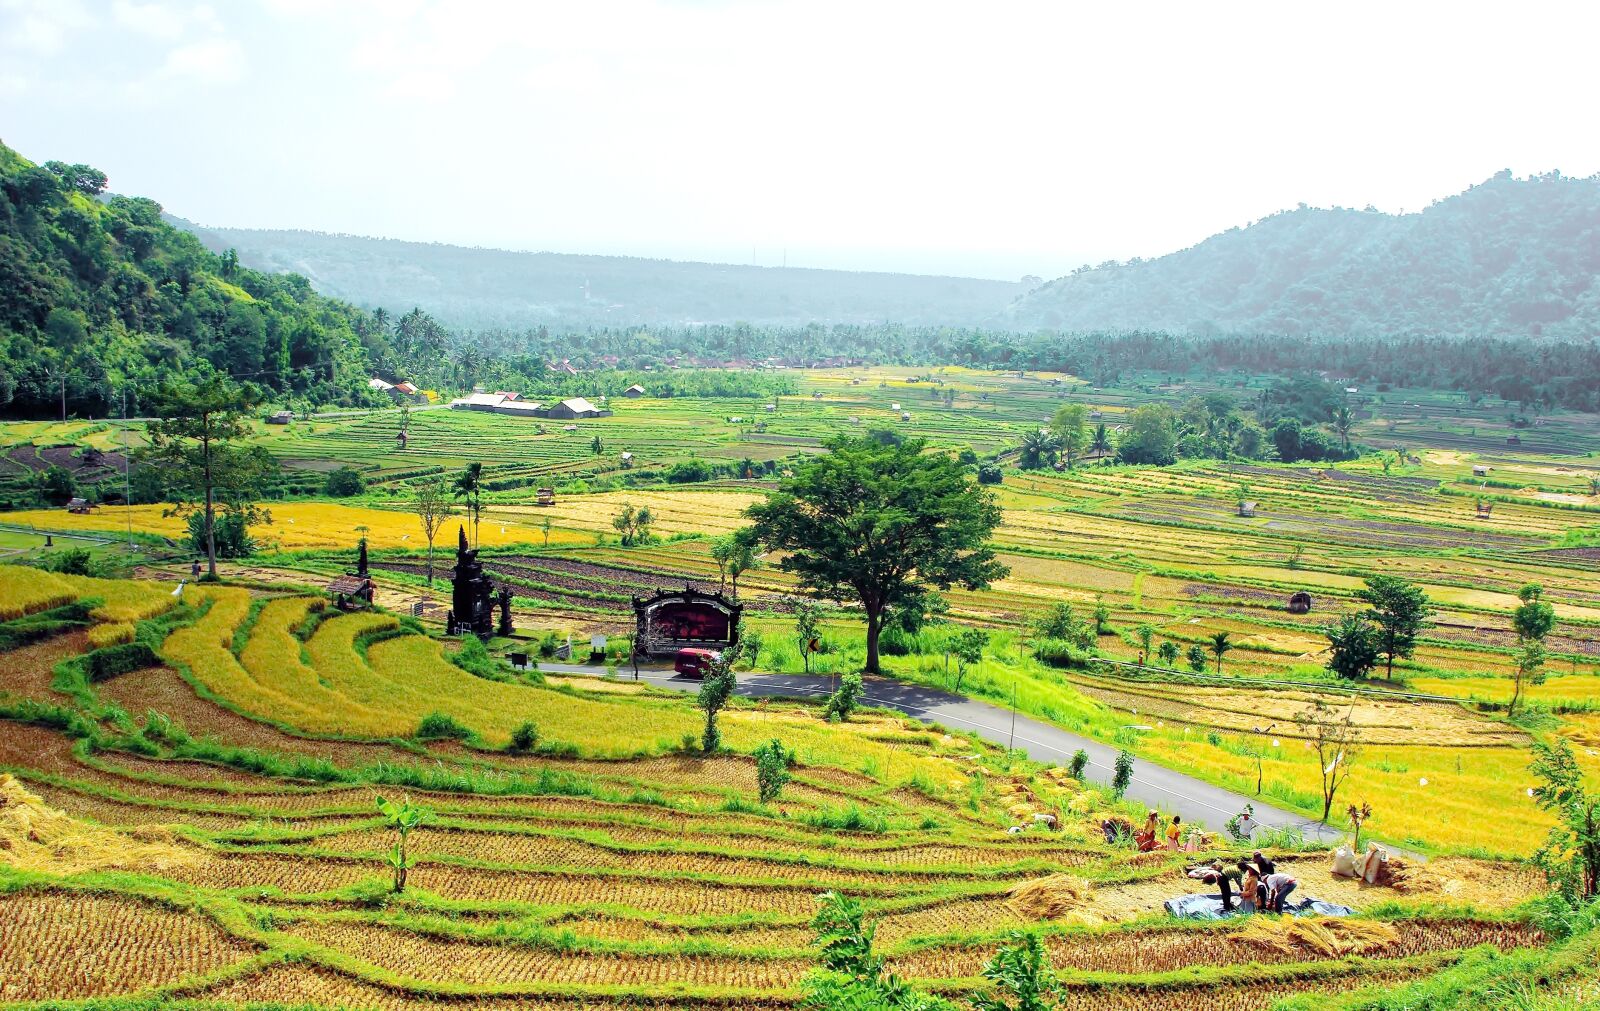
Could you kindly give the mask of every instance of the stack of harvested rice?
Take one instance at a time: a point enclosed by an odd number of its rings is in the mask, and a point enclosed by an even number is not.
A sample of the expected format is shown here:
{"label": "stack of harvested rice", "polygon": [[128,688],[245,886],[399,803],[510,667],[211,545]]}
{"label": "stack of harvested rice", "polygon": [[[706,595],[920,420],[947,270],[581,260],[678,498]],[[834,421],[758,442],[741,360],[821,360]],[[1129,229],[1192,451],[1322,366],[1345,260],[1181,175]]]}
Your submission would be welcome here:
{"label": "stack of harvested rice", "polygon": [[21,782],[9,774],[0,774],[0,861],[20,869],[61,873],[108,867],[161,870],[174,866],[198,862],[201,852],[173,844],[170,832],[160,827],[142,827],[127,835],[75,819],[46,805],[40,798],[26,790]]}

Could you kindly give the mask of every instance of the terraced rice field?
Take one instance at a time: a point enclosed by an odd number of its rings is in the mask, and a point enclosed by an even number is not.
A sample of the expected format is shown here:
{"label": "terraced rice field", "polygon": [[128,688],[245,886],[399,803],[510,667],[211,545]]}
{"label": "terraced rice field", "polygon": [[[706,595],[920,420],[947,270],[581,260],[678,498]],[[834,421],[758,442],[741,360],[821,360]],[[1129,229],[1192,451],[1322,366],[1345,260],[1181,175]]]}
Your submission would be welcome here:
{"label": "terraced rice field", "polygon": [[[681,696],[482,680],[452,665],[440,644],[381,614],[322,616],[308,597],[228,586],[194,587],[176,609],[141,620],[162,622],[165,664],[90,683],[40,675],[69,668],[89,640],[81,630],[12,651],[0,687],[0,969],[0,1003],[133,997],[241,1006],[262,1000],[360,1008],[794,1007],[814,958],[809,924],[822,891],[841,890],[865,902],[890,970],[958,998],[982,987],[981,969],[1006,930],[1037,927],[1067,984],[1065,1008],[1238,1008],[1301,992],[1333,993],[1446,968],[1478,945],[1506,950],[1543,944],[1544,935],[1514,910],[1539,884],[1525,867],[1466,859],[1439,862],[1404,891],[1336,882],[1319,855],[1291,862],[1306,891],[1384,912],[1370,939],[1340,953],[1269,948],[1215,926],[1133,919],[1196,887],[1181,875],[1182,854],[1135,855],[1105,845],[1096,822],[1116,805],[1107,797],[977,742],[872,714],[830,725],[799,704],[737,704],[723,716],[730,752],[713,758],[680,751],[676,739],[697,729],[700,715]],[[408,839],[413,864],[405,893],[392,896],[385,857],[395,838],[374,809],[373,793],[405,793],[432,814]],[[751,747],[775,735],[799,752],[793,780],[774,804],[757,804]],[[1046,918],[1012,895],[1020,884],[1066,873],[1082,883],[1075,900]],[[465,743],[417,740],[416,721],[430,711],[448,712],[476,734]],[[527,755],[504,748],[509,728],[524,718],[537,720],[547,746]],[[1018,805],[1060,815],[1060,829],[1007,833]],[[29,698],[93,719],[25,722]],[[153,587],[77,587],[133,600],[153,598]],[[16,860],[41,846],[53,853],[49,871]],[[17,835],[6,812],[24,811],[32,834]],[[1243,977],[1252,979],[1250,1003],[1238,999]]]}

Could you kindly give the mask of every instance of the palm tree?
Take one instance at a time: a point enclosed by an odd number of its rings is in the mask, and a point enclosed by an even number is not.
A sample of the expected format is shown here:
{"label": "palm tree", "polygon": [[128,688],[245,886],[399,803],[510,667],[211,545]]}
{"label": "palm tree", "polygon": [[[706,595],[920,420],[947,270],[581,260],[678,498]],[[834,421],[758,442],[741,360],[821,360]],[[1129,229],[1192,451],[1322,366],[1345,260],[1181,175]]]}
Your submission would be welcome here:
{"label": "palm tree", "polygon": [[1105,423],[1100,423],[1095,429],[1089,446],[1090,452],[1098,456],[1109,454],[1112,448],[1110,436]]}
{"label": "palm tree", "polygon": [[1339,435],[1343,449],[1348,452],[1350,448],[1350,434],[1354,426],[1355,420],[1353,415],[1348,406],[1342,405],[1335,410],[1332,420],[1332,426],[1335,432]]}
{"label": "palm tree", "polygon": [[1223,655],[1235,647],[1230,640],[1231,632],[1223,631],[1212,634],[1209,647],[1216,657],[1216,672],[1220,676],[1222,668]]}
{"label": "palm tree", "polygon": [[455,497],[464,498],[474,527],[473,540],[474,547],[478,546],[478,532],[481,507],[481,482],[482,466],[481,461],[467,464],[466,470],[454,481],[453,488]]}
{"label": "palm tree", "polygon": [[1024,469],[1036,469],[1053,463],[1061,446],[1054,434],[1047,429],[1041,428],[1025,434],[1022,441],[1019,464]]}

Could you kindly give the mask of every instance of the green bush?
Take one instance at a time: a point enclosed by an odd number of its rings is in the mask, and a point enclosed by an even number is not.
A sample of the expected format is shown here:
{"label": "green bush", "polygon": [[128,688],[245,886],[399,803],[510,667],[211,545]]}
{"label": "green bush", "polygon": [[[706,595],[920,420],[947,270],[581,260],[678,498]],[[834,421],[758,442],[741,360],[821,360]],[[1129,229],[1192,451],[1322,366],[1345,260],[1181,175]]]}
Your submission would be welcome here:
{"label": "green bush", "polygon": [[539,740],[539,732],[537,726],[530,720],[519,725],[513,732],[510,743],[510,749],[519,752],[528,752],[537,747]]}
{"label": "green bush", "polygon": [[325,488],[327,495],[335,497],[347,497],[359,494],[365,489],[365,482],[360,472],[353,467],[345,465],[329,473],[327,477]]}
{"label": "green bush", "polygon": [[419,724],[416,737],[423,740],[451,739],[464,740],[472,736],[471,731],[446,714],[438,712],[433,712],[423,717]]}
{"label": "green bush", "polygon": [[1037,639],[1033,644],[1034,657],[1040,662],[1052,667],[1061,668],[1083,668],[1087,663],[1090,655],[1065,639]]}

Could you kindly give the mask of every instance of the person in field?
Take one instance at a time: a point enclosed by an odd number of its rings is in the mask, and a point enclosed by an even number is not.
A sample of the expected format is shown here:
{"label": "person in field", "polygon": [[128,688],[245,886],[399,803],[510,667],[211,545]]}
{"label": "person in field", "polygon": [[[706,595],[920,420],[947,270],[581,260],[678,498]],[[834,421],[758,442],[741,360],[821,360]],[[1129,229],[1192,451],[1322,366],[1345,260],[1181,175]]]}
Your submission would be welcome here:
{"label": "person in field", "polygon": [[1166,848],[1175,851],[1180,849],[1181,825],[1181,815],[1175,814],[1168,826],[1165,834],[1166,840]]}
{"label": "person in field", "polygon": [[1276,873],[1275,863],[1260,851],[1255,851],[1252,858],[1260,874],[1263,878]]}
{"label": "person in field", "polygon": [[1284,910],[1285,899],[1297,888],[1297,880],[1288,874],[1280,873],[1273,873],[1268,875],[1262,880],[1268,894],[1268,907],[1272,912],[1281,914]]}
{"label": "person in field", "polygon": [[1259,911],[1262,906],[1262,886],[1257,867],[1248,861],[1240,859],[1237,866],[1240,876],[1240,912],[1251,913]]}
{"label": "person in field", "polygon": [[1142,853],[1157,848],[1160,815],[1156,810],[1150,810],[1143,828],[1135,834],[1134,838],[1138,848]]}

